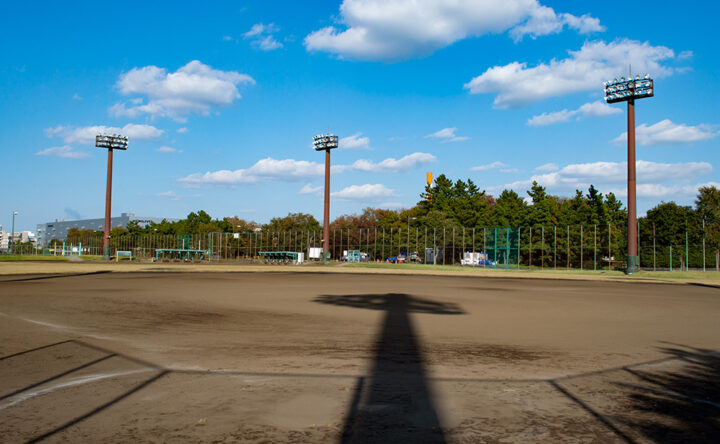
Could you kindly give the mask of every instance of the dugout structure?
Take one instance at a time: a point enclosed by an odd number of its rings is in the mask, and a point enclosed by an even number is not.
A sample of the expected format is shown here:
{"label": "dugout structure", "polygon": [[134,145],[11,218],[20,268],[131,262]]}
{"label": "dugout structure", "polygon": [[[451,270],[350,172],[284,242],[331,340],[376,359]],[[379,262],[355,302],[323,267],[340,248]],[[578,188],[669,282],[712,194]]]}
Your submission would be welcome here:
{"label": "dugout structure", "polygon": [[188,248],[188,246],[192,246],[192,235],[180,235],[178,238],[178,248],[169,249],[165,248],[155,249],[155,261],[201,261],[205,259],[206,255],[209,255],[209,251],[198,249]]}
{"label": "dugout structure", "polygon": [[293,252],[289,251],[262,251],[258,254],[264,262],[269,263],[297,263],[300,257],[300,262],[302,262],[302,253]]}

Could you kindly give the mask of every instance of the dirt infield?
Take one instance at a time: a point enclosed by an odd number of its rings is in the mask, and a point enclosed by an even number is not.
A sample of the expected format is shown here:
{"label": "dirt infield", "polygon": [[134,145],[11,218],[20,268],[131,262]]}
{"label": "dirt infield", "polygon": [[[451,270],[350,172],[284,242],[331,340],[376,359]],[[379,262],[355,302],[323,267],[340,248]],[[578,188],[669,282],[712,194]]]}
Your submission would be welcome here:
{"label": "dirt infield", "polygon": [[688,442],[718,441],[720,437],[720,288],[702,285],[473,277],[319,273],[175,273],[100,273],[80,275],[2,275],[0,283],[0,442],[107,442]]}

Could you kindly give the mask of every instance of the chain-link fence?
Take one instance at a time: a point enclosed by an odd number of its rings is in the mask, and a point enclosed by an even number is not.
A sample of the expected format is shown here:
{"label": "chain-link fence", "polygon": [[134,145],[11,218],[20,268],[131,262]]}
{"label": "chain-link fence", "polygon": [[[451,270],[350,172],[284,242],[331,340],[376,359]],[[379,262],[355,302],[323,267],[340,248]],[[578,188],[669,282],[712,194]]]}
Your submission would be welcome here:
{"label": "chain-link fence", "polygon": [[[594,225],[468,228],[413,226],[394,228],[347,228],[330,230],[330,254],[334,260],[342,260],[349,250],[360,250],[362,260],[377,262],[406,262],[445,265],[459,265],[468,252],[484,252],[486,259],[481,266],[497,268],[612,270],[626,268],[627,237],[625,225]],[[259,230],[239,233],[210,233],[187,235],[163,235],[155,234],[123,236],[111,239],[112,255],[117,251],[130,251],[134,258],[146,260],[154,259],[158,249],[202,250],[204,259],[210,261],[255,261],[260,259],[260,252],[282,251],[304,253],[307,259],[311,248],[322,248],[322,230],[286,231]],[[640,227],[638,245],[641,268],[647,270],[690,270],[719,271],[718,245],[707,245],[705,231],[676,233],[674,242],[661,242],[652,227]],[[82,255],[103,255],[102,235],[53,241],[42,250],[22,251],[23,254],[69,255],[74,251]]]}

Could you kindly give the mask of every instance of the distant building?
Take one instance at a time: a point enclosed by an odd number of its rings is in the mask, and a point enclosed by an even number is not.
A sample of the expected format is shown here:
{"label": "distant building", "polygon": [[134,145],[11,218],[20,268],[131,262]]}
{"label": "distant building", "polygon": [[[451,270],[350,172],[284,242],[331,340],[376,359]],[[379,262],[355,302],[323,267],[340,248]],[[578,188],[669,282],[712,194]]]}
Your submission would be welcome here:
{"label": "distant building", "polygon": [[[104,218],[98,218],[96,219],[74,220],[65,220],[57,219],[53,222],[49,222],[37,225],[37,244],[40,246],[45,246],[53,239],[65,239],[69,229],[76,228],[79,230],[92,230],[103,231],[104,227]],[[111,218],[111,228],[120,227],[126,228],[130,222],[137,222],[140,227],[144,227],[151,223],[159,223],[166,219],[169,222],[174,222],[179,219],[156,217],[143,217],[137,216],[133,213],[121,213],[121,216]]]}
{"label": "distant building", "polygon": [[0,250],[6,250],[9,248],[11,236],[15,245],[28,242],[35,244],[37,240],[35,234],[29,231],[25,231],[12,233],[3,231],[0,225]]}

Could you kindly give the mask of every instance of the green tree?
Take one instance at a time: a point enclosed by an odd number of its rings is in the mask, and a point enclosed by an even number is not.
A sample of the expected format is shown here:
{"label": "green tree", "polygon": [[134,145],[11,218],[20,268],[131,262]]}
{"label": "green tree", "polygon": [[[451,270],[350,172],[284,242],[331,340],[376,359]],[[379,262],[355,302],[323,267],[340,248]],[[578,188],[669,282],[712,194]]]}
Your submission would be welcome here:
{"label": "green tree", "polygon": [[545,188],[541,186],[534,180],[530,189],[527,193],[532,200],[532,205],[529,211],[528,220],[531,225],[557,225],[559,212],[559,203],[556,197],[548,195]]}
{"label": "green tree", "polygon": [[527,206],[525,202],[515,191],[509,190],[504,190],[497,199],[493,208],[494,221],[494,225],[505,227],[515,227],[522,226],[527,224]]}
{"label": "green tree", "polygon": [[262,227],[265,230],[277,232],[289,231],[321,230],[322,228],[318,221],[312,215],[303,213],[290,213],[284,217],[275,217],[267,224]]}
{"label": "green tree", "polygon": [[720,253],[720,189],[714,186],[700,187],[698,195],[695,201],[695,206],[698,216],[704,221],[705,227],[705,236],[707,244],[713,246],[716,253]]}

